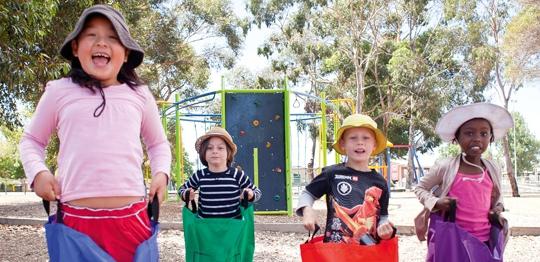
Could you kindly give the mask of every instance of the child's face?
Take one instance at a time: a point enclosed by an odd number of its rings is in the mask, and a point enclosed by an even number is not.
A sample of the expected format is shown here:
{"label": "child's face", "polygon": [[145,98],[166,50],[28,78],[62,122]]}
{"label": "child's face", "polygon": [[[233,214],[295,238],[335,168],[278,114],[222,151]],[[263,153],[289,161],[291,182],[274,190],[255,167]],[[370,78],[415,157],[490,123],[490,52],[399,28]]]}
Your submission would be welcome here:
{"label": "child's face", "polygon": [[227,165],[227,160],[228,152],[227,145],[224,140],[218,137],[211,137],[208,142],[207,149],[205,153],[205,159],[208,163],[209,166],[219,167],[223,167]]}
{"label": "child's face", "polygon": [[87,74],[100,81],[105,86],[120,84],[118,83],[117,76],[123,64],[127,59],[128,51],[122,44],[114,28],[109,20],[102,16],[94,16],[86,21],[84,28],[75,40],[71,43],[74,56],[78,58],[83,69]]}
{"label": "child's face", "polygon": [[368,162],[371,154],[375,148],[376,142],[374,133],[370,129],[361,127],[355,127],[346,130],[342,136],[340,141],[340,145],[344,150],[347,156],[349,161],[362,162]]}
{"label": "child's face", "polygon": [[463,124],[460,128],[458,134],[457,140],[463,152],[470,156],[475,156],[480,157],[483,152],[485,152],[490,143],[491,135],[491,127],[488,121],[484,119],[473,119]]}

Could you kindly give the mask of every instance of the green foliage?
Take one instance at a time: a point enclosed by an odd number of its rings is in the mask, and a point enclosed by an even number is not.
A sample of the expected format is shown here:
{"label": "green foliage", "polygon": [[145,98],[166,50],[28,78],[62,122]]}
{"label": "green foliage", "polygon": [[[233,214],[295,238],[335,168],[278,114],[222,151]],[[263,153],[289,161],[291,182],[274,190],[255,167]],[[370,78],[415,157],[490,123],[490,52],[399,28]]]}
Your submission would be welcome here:
{"label": "green foliage", "polygon": [[534,78],[540,76],[540,40],[537,38],[540,33],[540,4],[536,3],[536,5],[531,2],[522,9],[510,22],[507,27],[504,37],[504,42],[502,49],[505,54],[505,65],[506,67],[505,74],[509,79]]}
{"label": "green foliage", "polygon": [[517,158],[517,166],[518,174],[524,171],[533,171],[535,167],[537,167],[540,162],[540,142],[529,129],[522,115],[516,112],[512,113],[515,125],[515,130],[511,130],[508,134],[509,143],[512,161],[515,164],[514,151]]}
{"label": "green foliage", "polygon": [[[473,95],[473,100],[478,100],[487,82],[485,76],[489,76],[491,63],[486,62],[489,54],[477,43],[486,39],[482,36],[483,24],[476,23],[477,17],[470,9],[476,6],[465,1],[454,2],[461,10],[447,19],[466,19],[466,23],[430,24],[428,1],[323,1],[314,3],[309,1],[249,1],[255,24],[278,25],[279,32],[270,36],[267,42],[259,49],[259,53],[272,61],[272,68],[277,72],[282,72],[291,79],[295,85],[309,85],[309,92],[317,96],[323,89],[329,99],[365,97],[360,102],[362,111],[376,118],[392,142],[399,144],[415,144],[422,153],[431,149],[440,143],[432,128],[443,111],[455,104],[469,101],[468,96]],[[345,117],[355,109],[339,106],[337,112]],[[308,102],[306,112],[315,112],[319,109]]]}
{"label": "green foliage", "polygon": [[176,119],[172,118],[168,118],[167,121],[167,129],[166,127],[167,140],[170,141],[173,146],[172,151],[171,174],[171,178],[178,187],[183,182],[183,178],[189,178],[194,171],[193,163],[190,162],[188,152],[193,152],[189,149],[184,148],[182,152],[183,153],[182,158],[183,169],[180,173],[180,177],[177,176],[177,164],[178,158],[176,154],[176,132],[175,134],[176,126]]}
{"label": "green foliage", "polygon": [[444,144],[438,148],[438,155],[439,155],[438,159],[441,159],[454,157],[458,156],[461,152],[461,149],[459,145],[455,143],[447,143],[445,144]]}
{"label": "green foliage", "polygon": [[[210,67],[231,67],[248,29],[248,23],[231,14],[230,1],[223,0],[203,1],[180,1],[165,4],[161,1],[113,1],[93,0],[76,1],[42,0],[40,1],[9,1],[0,3],[0,120],[8,127],[13,129],[20,125],[18,102],[26,103],[35,106],[47,81],[65,76],[69,70],[69,64],[57,52],[66,37],[73,28],[83,10],[91,5],[103,3],[110,4],[124,14],[132,35],[145,51],[145,61],[137,71],[159,100],[168,100],[173,93],[180,92],[181,97],[191,96],[206,88],[210,74]],[[47,164],[54,172],[59,144],[57,137],[53,136],[47,148]],[[195,46],[205,41],[209,43],[200,54],[195,51]],[[18,161],[17,156],[14,163],[5,161],[9,166]],[[225,42],[221,45],[212,44]],[[226,41],[214,41],[222,39]]]}
{"label": "green foliage", "polygon": [[[231,68],[234,64],[248,27],[247,20],[239,18],[233,14],[230,1],[222,0],[192,0],[174,2],[168,7],[161,6],[158,10],[148,10],[134,28],[141,31],[139,40],[143,43],[148,56],[147,61],[141,69],[141,75],[148,81],[158,97],[164,100],[168,100],[174,92],[180,92],[182,97],[188,97],[196,94],[207,87],[211,67],[217,68],[222,67]],[[199,55],[195,50],[195,46],[203,50]]]}
{"label": "green foliage", "polygon": [[[0,118],[10,129],[21,124],[18,107],[18,102],[35,105],[39,99],[43,87],[47,81],[64,76],[69,70],[69,64],[59,55],[58,50],[67,34],[72,30],[79,16],[84,9],[94,4],[104,3],[109,4],[121,11],[125,16],[132,35],[146,52],[144,64],[137,69],[143,80],[147,83],[158,98],[166,100],[175,92],[179,91],[183,97],[193,95],[207,86],[211,67],[232,67],[249,26],[246,20],[234,16],[228,0],[177,1],[172,3],[161,1],[137,1],[133,0],[121,1],[88,0],[80,1],[43,0],[35,1],[11,1],[0,3]],[[202,53],[195,52],[195,44],[202,49]],[[210,44],[201,45],[205,41]]]}
{"label": "green foliage", "polygon": [[57,11],[57,1],[51,0],[40,0],[38,1],[3,1],[0,5],[0,121],[11,128],[21,124],[18,114],[18,100],[37,100],[44,79],[50,79],[58,77],[64,66],[51,59],[52,55],[46,52],[42,44],[48,34],[54,34],[52,23]]}
{"label": "green foliage", "polygon": [[247,68],[243,67],[236,67],[229,72],[229,73],[225,75],[226,83],[228,83],[232,89],[278,89],[283,88],[283,78],[278,74],[274,72],[268,70],[260,72],[256,74],[252,72]]}
{"label": "green foliage", "polygon": [[24,171],[20,160],[17,146],[19,141],[22,134],[22,128],[10,129],[4,126],[0,126],[0,178],[11,179],[17,179],[24,178]]}

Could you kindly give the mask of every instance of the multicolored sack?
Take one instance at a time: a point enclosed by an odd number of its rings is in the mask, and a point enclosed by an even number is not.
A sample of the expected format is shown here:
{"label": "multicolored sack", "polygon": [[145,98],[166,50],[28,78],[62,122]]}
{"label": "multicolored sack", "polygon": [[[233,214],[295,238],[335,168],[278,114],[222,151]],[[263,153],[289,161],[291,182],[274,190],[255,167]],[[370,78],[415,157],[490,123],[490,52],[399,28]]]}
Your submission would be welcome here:
{"label": "multicolored sack", "polygon": [[[109,254],[102,249],[88,236],[64,225],[62,218],[60,207],[58,207],[55,215],[49,216],[48,221],[45,225],[45,230],[48,252],[50,261],[70,262],[75,261],[115,261]],[[139,245],[136,250],[134,261],[159,261],[159,250],[157,241],[157,237],[159,230],[159,202],[156,195],[151,205],[149,202],[148,209],[149,217],[151,221],[152,229],[152,233],[151,237]],[[49,213],[49,202],[44,200],[43,203],[48,215]]]}

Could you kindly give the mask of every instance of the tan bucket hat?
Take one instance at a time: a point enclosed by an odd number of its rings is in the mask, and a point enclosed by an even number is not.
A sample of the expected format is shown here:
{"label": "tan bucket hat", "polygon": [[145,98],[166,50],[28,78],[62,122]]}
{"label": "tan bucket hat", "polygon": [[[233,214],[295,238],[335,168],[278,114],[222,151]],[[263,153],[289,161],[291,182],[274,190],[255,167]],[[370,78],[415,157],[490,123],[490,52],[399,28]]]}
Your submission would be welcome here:
{"label": "tan bucket hat", "polygon": [[453,141],[455,138],[455,134],[460,127],[467,121],[477,118],[482,118],[488,120],[493,130],[493,135],[495,140],[499,139],[505,136],[509,129],[514,126],[514,122],[510,113],[503,107],[494,104],[481,102],[483,103],[477,103],[459,106],[452,109],[441,117],[435,127],[435,131],[444,141],[449,142]]}
{"label": "tan bucket hat", "polygon": [[126,64],[131,68],[135,68],[142,63],[144,55],[144,51],[131,36],[123,15],[121,13],[110,6],[106,5],[95,5],[84,10],[73,30],[65,39],[60,50],[60,54],[65,58],[69,60],[73,60],[73,54],[71,45],[71,41],[77,38],[77,37],[81,32],[88,17],[92,14],[100,14],[106,17],[110,21],[119,37],[120,41],[124,47],[130,50]]}
{"label": "tan bucket hat", "polygon": [[232,156],[234,156],[237,152],[237,147],[229,133],[223,128],[222,128],[218,126],[214,126],[203,135],[197,139],[196,143],[195,144],[195,148],[198,153],[200,153],[201,146],[203,142],[212,137],[219,137],[223,139],[230,147],[232,150]]}
{"label": "tan bucket hat", "polygon": [[347,129],[355,127],[362,127],[367,128],[371,130],[375,133],[376,145],[371,155],[376,155],[383,151],[387,146],[387,140],[384,134],[377,127],[377,123],[370,117],[366,115],[360,114],[353,114],[344,119],[343,123],[337,133],[337,138],[333,146],[334,150],[341,155],[345,155],[345,153],[339,144],[343,134]]}

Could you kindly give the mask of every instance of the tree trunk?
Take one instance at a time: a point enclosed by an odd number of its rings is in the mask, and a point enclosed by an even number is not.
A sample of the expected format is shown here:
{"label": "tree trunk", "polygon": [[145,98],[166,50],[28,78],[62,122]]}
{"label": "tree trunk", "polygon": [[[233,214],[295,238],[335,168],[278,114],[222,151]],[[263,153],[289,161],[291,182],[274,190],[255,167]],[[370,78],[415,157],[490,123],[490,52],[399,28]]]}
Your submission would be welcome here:
{"label": "tree trunk", "polygon": [[[307,176],[309,179],[309,181],[313,180],[313,179],[315,175],[314,169],[315,153],[316,149],[317,137],[316,132],[312,132],[313,131],[310,132],[312,141],[313,141],[311,151],[311,155],[307,168]],[[312,128],[316,128],[314,127],[310,127],[310,129]]]}
{"label": "tree trunk", "polygon": [[363,112],[364,92],[363,93],[364,87],[364,78],[362,66],[359,62],[360,58],[358,54],[358,50],[355,50],[353,58],[353,62],[355,67],[355,72],[357,92],[356,103],[356,113],[361,113]]}
{"label": "tree trunk", "polygon": [[412,182],[415,178],[414,173],[415,175],[415,171],[413,165],[414,157],[413,153],[414,141],[414,125],[412,119],[412,115],[411,118],[409,122],[409,129],[408,140],[410,147],[409,146],[408,157],[408,174],[406,182],[406,189],[411,189],[412,187]]}
{"label": "tree trunk", "polygon": [[356,71],[357,98],[356,101],[357,99],[356,113],[362,113],[363,111],[364,94],[363,90],[364,90],[363,76],[361,68],[357,68]]}
{"label": "tree trunk", "polygon": [[510,151],[509,146],[508,137],[507,135],[502,139],[504,155],[506,165],[507,175],[508,178],[511,186],[512,192],[512,196],[515,197],[520,197],[520,196],[516,180],[512,163],[510,156]]}

